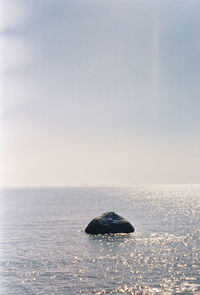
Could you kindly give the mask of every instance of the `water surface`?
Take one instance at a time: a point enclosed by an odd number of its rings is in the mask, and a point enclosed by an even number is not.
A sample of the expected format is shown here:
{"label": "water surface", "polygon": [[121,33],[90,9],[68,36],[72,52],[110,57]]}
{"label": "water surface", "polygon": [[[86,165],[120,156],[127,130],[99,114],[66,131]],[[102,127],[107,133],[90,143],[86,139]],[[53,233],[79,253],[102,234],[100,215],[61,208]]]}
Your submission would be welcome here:
{"label": "water surface", "polygon": [[[200,220],[200,186],[196,185],[178,186],[138,186],[131,188],[67,188],[7,189],[1,190],[0,229],[0,247],[1,251],[0,260],[0,294],[14,295],[31,294],[161,294],[200,294],[200,269],[199,242],[200,232],[199,228]],[[106,211],[113,211],[129,220],[136,229],[135,233],[99,236],[92,236],[85,234],[84,229],[92,218]]]}

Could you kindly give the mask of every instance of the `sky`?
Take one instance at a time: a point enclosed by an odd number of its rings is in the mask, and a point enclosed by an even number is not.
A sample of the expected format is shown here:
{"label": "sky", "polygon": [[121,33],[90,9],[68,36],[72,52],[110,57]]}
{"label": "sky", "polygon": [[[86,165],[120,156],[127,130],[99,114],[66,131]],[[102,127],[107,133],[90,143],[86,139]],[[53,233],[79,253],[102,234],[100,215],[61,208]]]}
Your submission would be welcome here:
{"label": "sky", "polygon": [[200,0],[195,0],[31,0],[0,0],[0,150],[0,185],[8,187],[30,186],[129,186],[137,184],[182,183],[200,183],[200,41],[199,37],[200,25]]}

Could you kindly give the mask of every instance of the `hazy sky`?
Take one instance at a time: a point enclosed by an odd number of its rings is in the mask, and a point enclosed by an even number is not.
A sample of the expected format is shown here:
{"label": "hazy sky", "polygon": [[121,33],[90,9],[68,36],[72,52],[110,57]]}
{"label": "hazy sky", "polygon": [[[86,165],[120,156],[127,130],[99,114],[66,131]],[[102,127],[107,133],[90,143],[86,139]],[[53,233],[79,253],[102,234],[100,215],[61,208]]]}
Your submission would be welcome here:
{"label": "hazy sky", "polygon": [[2,186],[53,186],[82,185],[130,185],[148,183],[200,183],[200,0],[186,0],[28,0],[0,0],[0,31],[1,131],[1,174],[0,178]]}

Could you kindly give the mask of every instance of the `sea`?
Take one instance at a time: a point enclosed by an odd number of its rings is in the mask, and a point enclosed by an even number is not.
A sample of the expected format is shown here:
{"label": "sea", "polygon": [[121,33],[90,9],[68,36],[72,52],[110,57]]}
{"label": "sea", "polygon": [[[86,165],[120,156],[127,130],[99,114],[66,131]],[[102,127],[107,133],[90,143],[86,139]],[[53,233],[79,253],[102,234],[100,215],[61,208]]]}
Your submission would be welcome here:
{"label": "sea", "polygon": [[[5,295],[41,295],[106,294],[166,294],[200,294],[200,185],[153,185],[126,187],[81,187],[59,188],[6,188],[0,190],[0,294]],[[86,234],[84,230],[91,219],[107,211],[113,211],[130,221],[135,228],[135,232],[130,234],[92,235]]]}

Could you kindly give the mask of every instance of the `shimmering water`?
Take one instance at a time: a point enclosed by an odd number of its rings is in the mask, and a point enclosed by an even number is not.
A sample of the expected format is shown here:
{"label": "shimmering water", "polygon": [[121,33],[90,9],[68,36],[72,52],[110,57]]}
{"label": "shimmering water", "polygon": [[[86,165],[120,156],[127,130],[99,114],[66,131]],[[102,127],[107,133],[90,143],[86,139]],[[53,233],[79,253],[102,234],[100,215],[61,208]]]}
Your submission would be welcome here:
{"label": "shimmering water", "polygon": [[[127,188],[76,188],[44,189],[7,189],[1,191],[0,228],[0,294],[80,294],[200,294],[200,257],[199,253],[200,237],[200,186],[189,185],[187,186],[155,186]],[[113,211],[126,218],[134,225],[136,232],[132,234],[124,234],[101,236],[92,236],[85,234],[84,229],[92,218],[106,211]]]}

